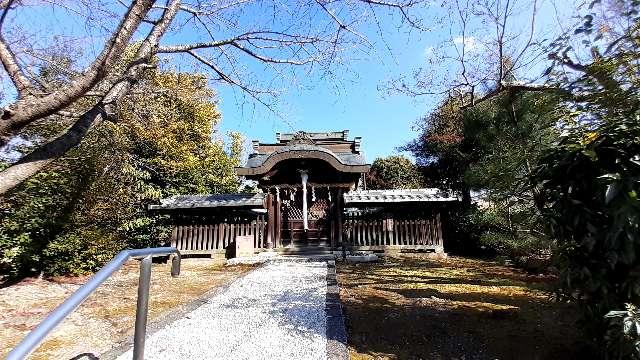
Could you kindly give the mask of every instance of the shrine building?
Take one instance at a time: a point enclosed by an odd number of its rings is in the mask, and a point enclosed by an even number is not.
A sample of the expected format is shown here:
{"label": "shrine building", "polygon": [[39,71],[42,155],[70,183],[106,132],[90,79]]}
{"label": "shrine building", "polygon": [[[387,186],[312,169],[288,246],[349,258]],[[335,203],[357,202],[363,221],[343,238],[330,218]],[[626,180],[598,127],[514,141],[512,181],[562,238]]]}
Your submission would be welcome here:
{"label": "shrine building", "polygon": [[370,169],[361,150],[361,137],[350,139],[348,130],[337,132],[277,134],[275,143],[253,142],[253,151],[244,167],[237,168],[237,175],[257,182],[258,194],[242,194],[182,195],[161,200],[160,204],[149,206],[149,211],[169,215],[172,223],[171,245],[176,247],[184,254],[224,254],[229,255],[238,236],[253,241],[253,253],[270,249],[287,254],[324,254],[337,251],[425,250],[443,252],[442,216],[446,216],[446,207],[458,198],[438,189],[366,190],[366,175]]}

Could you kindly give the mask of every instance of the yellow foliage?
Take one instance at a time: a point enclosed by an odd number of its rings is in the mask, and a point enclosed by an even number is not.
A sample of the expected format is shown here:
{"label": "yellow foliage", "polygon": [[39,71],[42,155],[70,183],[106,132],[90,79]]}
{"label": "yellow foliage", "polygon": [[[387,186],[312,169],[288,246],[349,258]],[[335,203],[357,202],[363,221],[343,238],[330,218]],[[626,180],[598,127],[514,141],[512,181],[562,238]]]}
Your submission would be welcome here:
{"label": "yellow foliage", "polygon": [[[234,152],[237,142],[242,140],[240,134],[230,134],[232,145],[231,154],[226,153],[222,142],[214,140],[215,127],[221,120],[214,91],[208,87],[206,77],[201,74],[166,72],[156,71],[134,91],[121,105],[120,117],[122,121],[120,125],[129,137],[135,139],[134,143],[144,145],[140,150],[149,156],[148,165],[170,177],[181,177],[186,174],[196,175],[190,176],[189,192],[212,192],[234,188],[237,182],[233,169],[241,156]],[[212,184],[221,188],[211,189]]]}

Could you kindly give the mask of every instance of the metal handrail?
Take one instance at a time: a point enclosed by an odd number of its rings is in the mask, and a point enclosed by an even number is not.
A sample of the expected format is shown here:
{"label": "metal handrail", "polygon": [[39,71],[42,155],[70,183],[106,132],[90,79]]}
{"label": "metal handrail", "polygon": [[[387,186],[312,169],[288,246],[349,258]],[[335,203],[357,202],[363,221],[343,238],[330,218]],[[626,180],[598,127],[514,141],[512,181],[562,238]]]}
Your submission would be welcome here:
{"label": "metal handrail", "polygon": [[122,251],[93,276],[90,280],[76,291],[52,312],[8,354],[7,360],[19,360],[27,358],[39,345],[53,329],[71,313],[107,279],[127,261],[132,258],[141,258],[136,315],[134,339],[133,359],[143,359],[148,309],[148,302],[152,257],[175,254],[172,260],[171,276],[177,277],[180,272],[181,255],[175,247],[160,247],[156,248],[135,249]]}

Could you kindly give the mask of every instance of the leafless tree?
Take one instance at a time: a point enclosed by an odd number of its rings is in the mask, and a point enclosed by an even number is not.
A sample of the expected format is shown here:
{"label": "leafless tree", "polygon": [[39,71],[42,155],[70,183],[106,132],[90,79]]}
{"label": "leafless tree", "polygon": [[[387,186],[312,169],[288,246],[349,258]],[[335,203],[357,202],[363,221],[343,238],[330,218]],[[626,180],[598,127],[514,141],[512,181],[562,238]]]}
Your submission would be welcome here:
{"label": "leafless tree", "polygon": [[[91,128],[115,118],[115,106],[132,88],[145,69],[155,66],[158,57],[183,56],[207,69],[214,79],[237,87],[257,101],[269,106],[268,100],[277,91],[271,83],[261,84],[252,80],[251,72],[272,71],[278,78],[285,69],[296,68],[329,72],[335,64],[345,63],[344,51],[370,48],[368,37],[359,32],[359,24],[368,21],[377,21],[384,15],[392,16],[399,26],[421,27],[420,20],[409,12],[423,0],[304,0],[294,1],[238,0],[207,1],[195,0],[116,0],[112,1],[80,0],[0,0],[0,61],[15,90],[16,99],[2,109],[0,124],[0,147],[31,124],[49,117],[70,120],[69,126],[57,136],[45,142],[0,173],[0,196],[38,172],[79,143]],[[34,76],[33,67],[49,61],[36,46],[39,35],[56,29],[38,29],[40,33],[29,33],[29,28],[20,22],[29,20],[30,12],[46,7],[85,21],[85,26],[100,35],[87,37],[93,46],[96,38],[104,37],[101,49],[84,67],[68,74],[70,81],[61,85],[51,86]],[[57,41],[71,37],[62,35]],[[134,46],[135,54],[127,53]],[[10,21],[14,27],[6,29]]]}
{"label": "leafless tree", "polygon": [[[550,63],[547,57],[547,45],[543,39],[552,39],[573,28],[569,23],[566,30],[555,24],[550,28],[540,29],[539,8],[543,2],[548,6],[553,5],[549,1],[541,0],[452,0],[447,2],[447,17],[441,20],[449,29],[449,35],[436,47],[429,49],[427,56],[428,65],[416,70],[411,76],[398,79],[390,84],[390,90],[403,92],[412,96],[434,95],[458,97],[463,108],[472,106],[507,91],[538,91],[557,90],[556,86],[547,82],[543,71],[535,71],[543,65]],[[562,19],[565,23],[573,19]]]}
{"label": "leafless tree", "polygon": [[[638,62],[637,36],[640,29],[636,16],[628,15],[638,7],[631,2],[616,0],[591,1],[527,0],[447,0],[444,18],[439,20],[450,30],[448,36],[436,47],[430,48],[427,55],[427,64],[410,74],[391,82],[387,90],[400,92],[413,96],[434,96],[455,97],[462,110],[505,93],[552,91],[562,94],[568,100],[579,103],[589,99],[576,84],[593,83],[604,92],[620,93],[622,98],[628,94],[624,92],[637,77],[633,68]],[[616,76],[601,69],[605,63],[611,64],[611,59],[619,59],[615,61],[626,75]],[[546,5],[546,18],[540,17],[540,9]],[[555,14],[550,20],[547,14]]]}

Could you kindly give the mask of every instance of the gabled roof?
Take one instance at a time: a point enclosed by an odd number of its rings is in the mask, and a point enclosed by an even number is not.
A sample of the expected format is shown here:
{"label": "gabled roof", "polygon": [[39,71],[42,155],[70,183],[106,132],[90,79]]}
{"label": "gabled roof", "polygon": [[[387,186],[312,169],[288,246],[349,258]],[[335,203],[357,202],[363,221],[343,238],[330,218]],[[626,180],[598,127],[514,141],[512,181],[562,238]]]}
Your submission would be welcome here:
{"label": "gabled roof", "polygon": [[264,173],[271,169],[275,164],[285,159],[298,158],[313,158],[325,160],[339,171],[360,173],[369,171],[369,166],[366,162],[362,154],[344,153],[335,153],[324,147],[306,144],[296,144],[282,147],[274,152],[267,154],[255,154],[249,157],[245,166],[237,169],[238,175],[251,175]]}
{"label": "gabled roof", "polygon": [[262,143],[258,141],[253,141],[253,152],[249,157],[245,166],[237,168],[237,174],[241,176],[256,176],[265,174],[280,162],[289,159],[316,159],[324,161],[340,172],[358,174],[367,172],[370,167],[366,162],[364,155],[360,150],[361,138],[357,137],[352,140],[348,140],[348,130],[338,132],[300,132],[289,134],[277,134],[277,143]]}
{"label": "gabled roof", "polygon": [[256,194],[224,194],[202,195],[185,195],[173,196],[169,198],[162,199],[160,204],[147,206],[149,210],[189,209],[228,207],[247,207],[260,208],[264,207],[265,194],[260,193]]}
{"label": "gabled roof", "polygon": [[361,190],[348,192],[343,195],[345,204],[372,203],[394,203],[417,202],[437,202],[456,201],[459,199],[439,189],[433,188],[426,188],[424,189],[410,189],[388,190]]}

